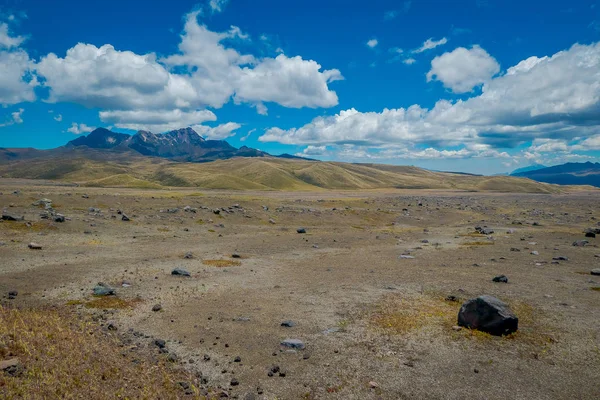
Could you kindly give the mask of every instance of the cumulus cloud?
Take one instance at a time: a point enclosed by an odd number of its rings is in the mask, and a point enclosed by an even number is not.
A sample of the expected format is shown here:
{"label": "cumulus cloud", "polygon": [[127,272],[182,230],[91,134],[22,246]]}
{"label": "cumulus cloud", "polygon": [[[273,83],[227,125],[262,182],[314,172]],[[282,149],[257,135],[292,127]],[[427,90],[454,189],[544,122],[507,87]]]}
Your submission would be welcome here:
{"label": "cumulus cloud", "polygon": [[99,47],[89,44],[80,43],[68,50],[64,58],[51,53],[41,59],[37,66],[38,73],[45,78],[45,84],[49,89],[49,102],[71,102],[102,110],[100,116],[103,122],[113,123],[118,127],[134,129],[142,128],[155,131],[174,128],[172,114],[180,117],[178,126],[200,124],[208,114],[212,118],[215,114],[198,112],[208,107],[219,108],[233,99],[237,103],[247,103],[256,108],[258,113],[267,114],[266,102],[274,102],[286,107],[330,107],[338,104],[338,97],[327,85],[343,78],[338,69],[324,70],[316,61],[306,60],[299,56],[291,57],[281,54],[274,58],[259,58],[239,52],[223,43],[231,39],[245,40],[249,36],[234,26],[224,32],[214,32],[197,22],[198,12],[187,14],[178,53],[159,59],[152,53],[140,55],[129,51],[118,50],[109,44]]}
{"label": "cumulus cloud", "polygon": [[210,127],[203,125],[199,125],[193,126],[193,129],[200,135],[208,139],[215,140],[222,140],[235,135],[237,133],[233,132],[241,127],[240,124],[233,122],[227,122],[227,123],[219,125],[215,127]]}
{"label": "cumulus cloud", "polygon": [[36,97],[34,91],[34,87],[38,85],[37,79],[33,73],[34,63],[29,57],[26,51],[18,47],[23,43],[24,38],[20,36],[11,36],[6,23],[0,23],[0,105],[5,106],[27,101],[34,101]]}
{"label": "cumulus cloud", "polygon": [[55,121],[60,122],[61,122],[63,118],[61,114],[59,114],[55,116],[54,119]]}
{"label": "cumulus cloud", "polygon": [[352,145],[366,147],[388,146],[402,143],[409,148],[426,148],[459,147],[477,149],[472,146],[486,146],[486,150],[480,147],[478,151],[490,151],[505,148],[511,148],[534,140],[534,145],[546,148],[561,146],[560,142],[543,142],[535,139],[569,140],[594,146],[597,142],[596,135],[600,135],[600,42],[589,45],[576,44],[569,49],[547,57],[528,59],[509,69],[506,74],[489,79],[482,87],[482,93],[465,100],[452,101],[439,100],[431,110],[415,105],[407,108],[385,109],[380,112],[360,112],[355,109],[344,110],[333,116],[319,117],[302,127],[285,130],[275,127],[267,130],[259,139],[264,142],[278,142],[287,144],[320,146],[327,145]]}
{"label": "cumulus cloud", "polygon": [[67,129],[67,131],[76,135],[92,132],[94,128],[89,126],[84,123],[79,124],[74,122],[73,122],[70,128]]}
{"label": "cumulus cloud", "polygon": [[376,39],[371,39],[367,41],[366,45],[371,48],[375,48],[378,44],[378,40]]}
{"label": "cumulus cloud", "polygon": [[308,145],[302,152],[296,153],[296,156],[305,157],[318,156],[322,156],[327,155],[327,147],[325,146],[318,146]]}
{"label": "cumulus cloud", "polygon": [[408,58],[403,60],[403,63],[407,65],[411,65],[417,62],[416,61],[414,58]]}
{"label": "cumulus cloud", "polygon": [[7,122],[1,123],[0,122],[0,127],[3,127],[23,123],[23,120],[22,115],[24,111],[24,108],[20,108],[16,111],[12,112],[10,118]]}
{"label": "cumulus cloud", "polygon": [[105,123],[121,128],[135,130],[142,130],[159,132],[163,132],[178,129],[182,127],[194,125],[207,121],[214,121],[217,119],[215,114],[209,110],[199,110],[183,111],[179,109],[171,110],[125,110],[103,111],[99,113],[100,119]]}
{"label": "cumulus cloud", "polygon": [[427,75],[427,81],[437,80],[443,83],[444,87],[451,89],[455,93],[464,93],[469,92],[474,88],[488,81],[500,71],[500,66],[496,60],[480,47],[476,45],[470,49],[459,47],[451,52],[447,52],[440,56],[434,58],[431,63],[431,68]]}
{"label": "cumulus cloud", "polygon": [[445,37],[441,38],[443,39],[437,40],[437,41],[432,38],[427,39],[420,48],[414,50],[414,53],[421,53],[435,48],[442,45],[446,44],[449,40]]}
{"label": "cumulus cloud", "polygon": [[11,36],[9,30],[8,24],[4,23],[0,23],[0,49],[4,48],[9,49],[15,47],[19,47],[25,40],[25,38],[21,36]]}

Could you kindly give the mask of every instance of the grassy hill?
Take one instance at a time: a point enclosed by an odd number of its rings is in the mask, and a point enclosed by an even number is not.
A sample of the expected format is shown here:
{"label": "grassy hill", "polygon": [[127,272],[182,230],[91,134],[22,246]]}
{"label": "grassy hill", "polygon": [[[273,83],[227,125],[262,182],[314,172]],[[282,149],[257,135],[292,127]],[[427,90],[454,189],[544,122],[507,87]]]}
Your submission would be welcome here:
{"label": "grassy hill", "polygon": [[533,193],[556,193],[562,190],[557,186],[535,182],[529,179],[503,176],[489,177],[429,171],[415,167],[371,164],[354,164],[265,157],[261,158],[236,158],[205,163],[179,163],[157,158],[126,155],[108,157],[103,152],[81,153],[75,152],[68,157],[64,154],[11,162],[0,163],[0,176],[10,178],[47,179],[78,183],[83,186],[151,188],[172,187],[195,187],[213,189],[252,190],[283,190],[290,191],[335,189],[348,190],[401,188],[410,189],[443,189],[473,191],[522,192]]}

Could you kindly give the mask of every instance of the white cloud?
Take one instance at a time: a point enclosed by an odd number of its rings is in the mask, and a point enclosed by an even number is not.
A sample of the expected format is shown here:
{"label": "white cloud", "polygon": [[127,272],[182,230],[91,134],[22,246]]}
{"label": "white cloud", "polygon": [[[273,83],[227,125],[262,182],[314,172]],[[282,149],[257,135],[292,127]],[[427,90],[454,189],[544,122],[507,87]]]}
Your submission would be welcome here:
{"label": "white cloud", "polygon": [[531,152],[535,152],[539,153],[546,152],[565,152],[569,150],[569,147],[567,141],[558,139],[553,139],[542,138],[534,140],[528,150]]}
{"label": "white cloud", "polygon": [[296,153],[296,156],[304,157],[317,156],[322,156],[327,155],[327,147],[325,146],[318,146],[308,145],[302,152],[298,153]]}
{"label": "white cloud", "polygon": [[3,127],[23,123],[23,120],[22,115],[24,111],[23,107],[18,109],[18,110],[11,113],[11,117],[9,118],[11,119],[6,122],[2,123],[0,123],[0,127]]}
{"label": "white cloud", "polygon": [[25,38],[21,36],[12,37],[10,34],[8,24],[4,23],[0,23],[0,48],[10,49],[14,47],[19,47],[25,40]]}
{"label": "white cloud", "polygon": [[444,87],[451,89],[455,93],[463,93],[470,92],[473,88],[482,84],[488,81],[500,71],[500,66],[496,60],[480,47],[476,45],[470,49],[459,47],[451,52],[447,52],[440,56],[434,58],[431,63],[431,69],[427,74],[427,81],[437,80],[443,83]]}
{"label": "white cloud", "polygon": [[[146,127],[156,131],[200,123],[207,119],[199,118],[198,111],[208,107],[220,108],[233,98],[236,103],[247,103],[255,107],[260,114],[267,113],[266,102],[275,102],[283,106],[292,108],[311,107],[330,107],[338,104],[338,96],[327,86],[332,82],[343,79],[339,69],[321,70],[321,65],[312,60],[306,60],[299,56],[291,57],[281,54],[274,58],[257,58],[251,55],[245,55],[222,43],[228,39],[247,39],[248,35],[243,33],[240,28],[233,26],[226,32],[214,32],[197,22],[198,11],[187,15],[178,53],[159,59],[152,53],[141,55],[128,51],[121,51],[108,44],[101,47],[80,43],[68,50],[64,58],[51,53],[42,58],[37,67],[38,74],[46,79],[45,84],[50,90],[48,102],[71,102],[102,110],[100,116],[103,121],[112,123],[120,127]],[[174,113],[181,116],[178,126],[171,125],[178,122],[168,118]]]}
{"label": "white cloud", "polygon": [[90,132],[94,130],[94,128],[89,126],[84,123],[78,124],[74,122],[73,122],[70,128],[67,129],[67,131],[76,135],[77,135]]}
{"label": "white cloud", "polygon": [[209,6],[212,12],[215,13],[222,12],[225,7],[229,1],[230,0],[210,0],[209,2]]}
{"label": "white cloud", "polygon": [[38,85],[36,77],[32,74],[34,63],[23,49],[18,48],[25,39],[20,36],[14,37],[10,36],[7,23],[0,23],[0,105],[5,106],[27,101],[35,101],[34,87]]}
{"label": "white cloud", "polygon": [[264,115],[264,116],[268,115],[268,108],[262,103],[260,102],[255,105],[256,110],[259,115]]}
{"label": "white cloud", "polygon": [[445,37],[443,37],[443,38],[437,41],[432,38],[427,39],[420,48],[414,50],[414,53],[421,53],[425,51],[430,50],[442,45],[446,44],[449,40]]}
{"label": "white cloud", "polygon": [[240,138],[240,141],[244,142],[245,141],[251,136],[251,134],[255,132],[256,131],[255,127],[254,129],[252,129],[244,136]]}
{"label": "white cloud", "polygon": [[55,116],[54,119],[55,121],[60,122],[61,122],[63,118],[61,114],[59,114]]}
{"label": "white cloud", "polygon": [[143,130],[157,132],[164,132],[194,125],[200,124],[206,121],[214,121],[217,119],[214,113],[209,110],[201,110],[183,111],[179,109],[171,110],[135,110],[101,111],[99,114],[100,118],[104,123],[111,124],[120,128],[135,130]]}
{"label": "white cloud", "polygon": [[403,59],[403,63],[407,65],[411,65],[417,62],[416,61],[414,58],[408,58],[404,60]]}
{"label": "white cloud", "polygon": [[600,134],[589,137],[571,148],[574,150],[587,151],[600,150]]}
{"label": "white cloud", "polygon": [[[418,105],[396,109],[385,109],[381,112],[360,112],[354,109],[342,111],[332,116],[316,118],[302,127],[285,130],[275,127],[267,130],[259,139],[264,142],[278,142],[288,144],[321,146],[326,145],[359,145],[364,148],[402,144],[409,148],[430,147],[436,149],[449,146],[486,151],[472,146],[487,146],[487,149],[509,148],[538,139],[571,140],[593,146],[598,139],[585,140],[600,134],[598,111],[600,107],[600,42],[590,45],[575,45],[552,56],[517,64],[505,75],[492,78],[484,84],[481,94],[468,99],[452,102],[445,100],[438,101],[432,109],[426,109]],[[536,141],[535,145],[551,147],[550,142]],[[552,146],[558,146],[560,142],[552,142]]]}
{"label": "white cloud", "polygon": [[366,45],[371,48],[375,48],[378,44],[378,40],[376,39],[371,39],[367,41]]}
{"label": "white cloud", "polygon": [[192,127],[197,133],[204,137],[208,139],[215,140],[222,140],[235,135],[237,133],[233,132],[241,127],[240,124],[233,122],[227,122],[227,123],[219,125],[213,128],[203,125],[197,125]]}

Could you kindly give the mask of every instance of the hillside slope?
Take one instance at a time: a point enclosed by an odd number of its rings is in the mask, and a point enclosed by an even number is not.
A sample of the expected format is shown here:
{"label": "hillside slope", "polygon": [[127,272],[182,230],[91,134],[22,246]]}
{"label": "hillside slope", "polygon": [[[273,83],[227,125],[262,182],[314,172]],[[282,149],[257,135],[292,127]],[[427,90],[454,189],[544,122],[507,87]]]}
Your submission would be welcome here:
{"label": "hillside slope", "polygon": [[337,189],[346,190],[381,189],[432,189],[540,193],[556,193],[561,191],[558,186],[535,182],[529,179],[510,177],[489,177],[428,171],[417,167],[370,164],[353,164],[337,162],[322,162],[271,157],[249,158],[241,157],[204,163],[194,163],[174,162],[154,157],[133,156],[125,153],[117,154],[94,151],[72,151],[69,158],[64,155],[50,155],[46,157],[10,162],[0,165],[0,176],[10,178],[47,179],[77,183],[84,186],[157,188],[164,187],[195,187],[211,189],[254,190],[284,190],[288,191]]}

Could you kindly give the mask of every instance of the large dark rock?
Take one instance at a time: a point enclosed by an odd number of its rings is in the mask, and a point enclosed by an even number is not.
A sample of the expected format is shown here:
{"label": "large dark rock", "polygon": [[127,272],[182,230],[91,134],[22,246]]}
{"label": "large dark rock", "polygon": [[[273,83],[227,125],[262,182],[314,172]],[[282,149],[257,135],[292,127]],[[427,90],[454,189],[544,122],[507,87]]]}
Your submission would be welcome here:
{"label": "large dark rock", "polygon": [[25,217],[21,216],[6,214],[2,214],[2,220],[11,221],[22,221],[25,219],[23,218]]}
{"label": "large dark rock", "polygon": [[462,305],[458,315],[458,325],[472,329],[476,329],[496,336],[506,335],[517,331],[518,327],[518,318],[510,309],[508,305],[495,297],[487,295],[482,296],[469,300]]}

